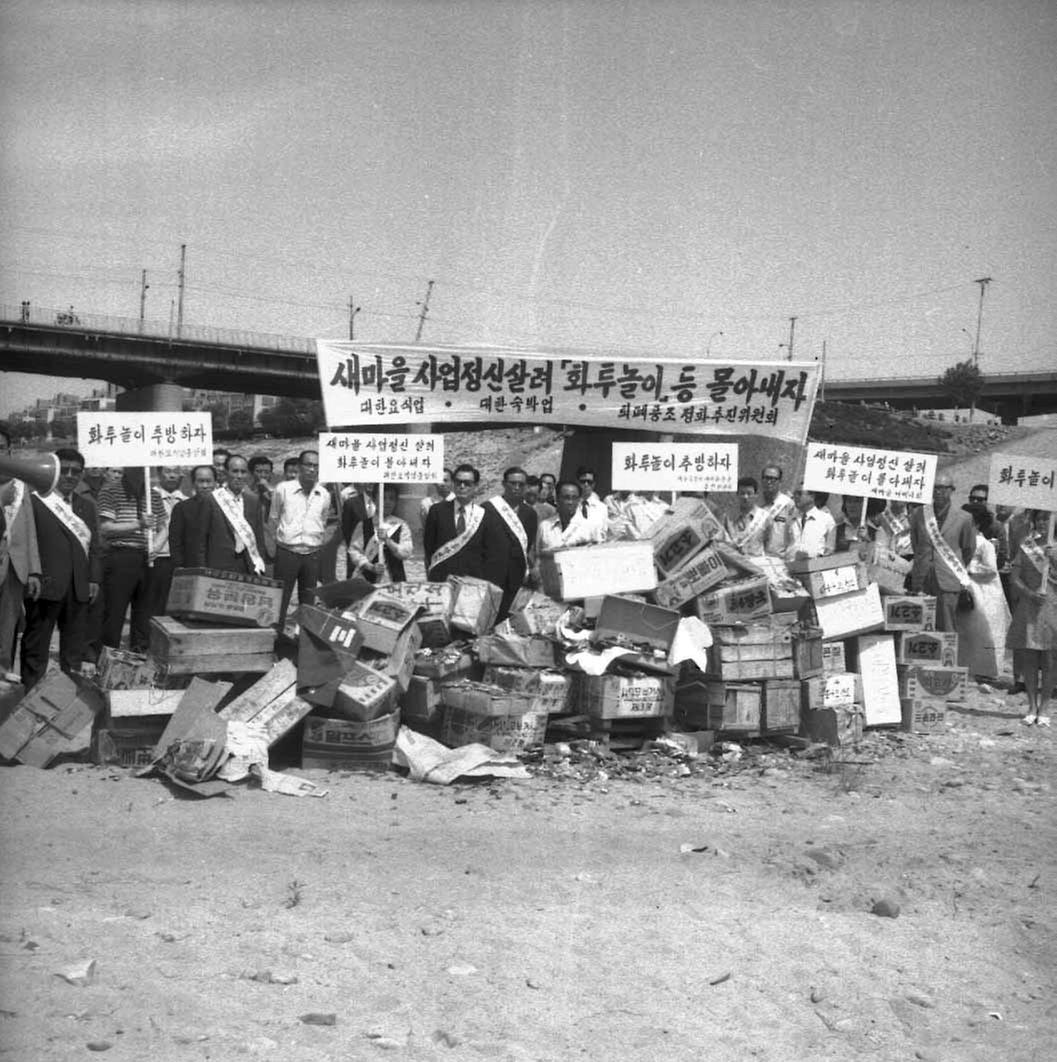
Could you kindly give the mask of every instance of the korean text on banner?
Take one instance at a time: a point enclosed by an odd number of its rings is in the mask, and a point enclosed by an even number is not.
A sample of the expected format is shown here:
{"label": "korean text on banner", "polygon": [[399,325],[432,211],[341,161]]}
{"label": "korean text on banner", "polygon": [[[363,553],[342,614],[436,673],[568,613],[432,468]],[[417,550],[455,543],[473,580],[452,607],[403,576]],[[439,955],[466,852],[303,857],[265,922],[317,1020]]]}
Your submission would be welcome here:
{"label": "korean text on banner", "polygon": [[629,443],[613,442],[611,483],[617,490],[655,490],[735,492],[738,472],[738,444],[680,443]]}
{"label": "korean text on banner", "polygon": [[421,434],[322,432],[319,436],[320,480],[324,482],[407,483],[437,483],[442,481],[444,469],[443,435]]}
{"label": "korean text on banner", "polygon": [[1057,491],[1054,486],[1057,475],[1057,461],[1038,457],[1022,457],[1004,453],[994,453],[991,458],[988,499],[990,505],[998,504],[1053,512],[1057,511]]}
{"label": "korean text on banner", "polygon": [[77,416],[78,449],[84,456],[87,467],[149,466],[186,466],[211,463],[213,450],[212,419],[210,412],[79,412]]}
{"label": "korean text on banner", "polygon": [[808,445],[803,480],[805,488],[856,497],[873,497],[912,503],[931,504],[937,460],[936,455],[841,446],[832,444],[813,443]]}
{"label": "korean text on banner", "polygon": [[696,362],[686,359],[630,360],[567,352],[523,351],[507,348],[374,344],[322,339],[316,340],[322,394],[328,426],[434,422],[492,422],[502,419],[555,425],[574,424],[692,434],[765,435],[802,444],[806,440],[819,381],[820,363],[766,362]]}

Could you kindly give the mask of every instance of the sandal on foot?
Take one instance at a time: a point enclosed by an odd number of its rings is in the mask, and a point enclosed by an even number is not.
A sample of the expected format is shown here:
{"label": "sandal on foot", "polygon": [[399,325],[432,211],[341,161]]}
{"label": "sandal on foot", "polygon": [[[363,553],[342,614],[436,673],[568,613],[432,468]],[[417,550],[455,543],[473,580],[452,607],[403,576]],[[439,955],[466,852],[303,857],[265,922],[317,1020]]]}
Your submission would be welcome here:
{"label": "sandal on foot", "polygon": [[1021,721],[1023,725],[1031,726],[1035,724],[1037,719],[1036,715],[1032,713],[1025,716]]}
{"label": "sandal on foot", "polygon": [[1041,715],[1037,715],[1035,721],[1036,725],[1049,728],[1051,724],[1049,716]]}

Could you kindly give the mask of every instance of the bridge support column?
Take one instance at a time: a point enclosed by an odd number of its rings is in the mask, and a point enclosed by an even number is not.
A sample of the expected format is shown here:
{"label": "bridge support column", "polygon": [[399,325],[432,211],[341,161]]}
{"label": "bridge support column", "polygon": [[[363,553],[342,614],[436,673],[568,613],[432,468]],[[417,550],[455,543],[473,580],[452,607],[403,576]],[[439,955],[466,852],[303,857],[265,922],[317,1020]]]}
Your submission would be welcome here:
{"label": "bridge support column", "polygon": [[[416,545],[420,545],[422,537],[421,502],[427,496],[430,484],[401,484],[396,515],[405,520],[411,528],[416,541]],[[407,424],[404,429],[408,435],[429,434],[434,432],[434,426],[431,422],[422,424]],[[451,465],[450,455],[445,454],[445,464]]]}
{"label": "bridge support column", "polygon": [[165,382],[125,391],[116,397],[116,407],[117,411],[138,412],[182,412],[183,390],[179,384]]}

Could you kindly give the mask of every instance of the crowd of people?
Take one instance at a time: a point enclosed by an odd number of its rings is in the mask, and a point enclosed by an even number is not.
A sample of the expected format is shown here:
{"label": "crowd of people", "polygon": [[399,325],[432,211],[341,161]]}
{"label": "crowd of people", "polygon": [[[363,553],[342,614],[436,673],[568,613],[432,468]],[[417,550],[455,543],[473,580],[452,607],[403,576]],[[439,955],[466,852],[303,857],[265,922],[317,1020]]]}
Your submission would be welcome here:
{"label": "crowd of people", "polygon": [[[45,674],[53,632],[59,628],[59,666],[72,673],[97,660],[103,645],[118,649],[127,620],[130,650],[146,651],[151,617],[163,614],[176,568],[205,567],[241,574],[271,576],[283,584],[278,634],[282,638],[291,601],[312,602],[319,583],[359,575],[377,586],[403,581],[416,544],[413,529],[397,513],[397,488],[319,483],[319,454],[311,449],[285,460],[280,477],[266,455],[245,456],[219,448],[211,463],[188,470],[163,468],[148,492],[141,469],[88,469],[76,449],[58,449],[58,486],[42,495],[17,479],[0,480],[0,671],[30,688]],[[1045,706],[1054,686],[1057,637],[1057,555],[1048,543],[1049,514],[988,505],[987,485],[976,484],[959,507],[950,475],[937,473],[930,507],[845,496],[839,509],[819,490],[783,490],[783,469],[773,463],[737,482],[737,512],[717,519],[727,543],[747,556],[793,561],[828,556],[875,542],[909,562],[906,589],[937,598],[937,629],[959,634],[959,663],[980,679],[1001,674],[1007,649],[1013,650],[1014,691],[1028,694],[1027,724],[1049,725]],[[574,480],[508,467],[497,495],[479,501],[480,471],[462,462],[431,487],[418,508],[426,579],[443,582],[450,574],[485,578],[503,590],[498,619],[504,619],[519,588],[540,585],[539,561],[560,548],[642,537],[671,509],[671,497],[654,492],[616,491],[600,499],[593,468],[579,467]],[[10,438],[0,428],[0,455],[10,451]],[[13,673],[21,633],[20,673]]]}

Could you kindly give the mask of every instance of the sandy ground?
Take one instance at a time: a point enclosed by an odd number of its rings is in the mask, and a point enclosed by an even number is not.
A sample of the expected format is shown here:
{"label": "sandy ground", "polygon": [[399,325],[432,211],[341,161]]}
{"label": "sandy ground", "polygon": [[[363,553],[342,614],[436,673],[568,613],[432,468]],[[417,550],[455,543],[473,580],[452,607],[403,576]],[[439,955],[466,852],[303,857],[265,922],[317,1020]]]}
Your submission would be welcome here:
{"label": "sandy ground", "polygon": [[[3,825],[0,1057],[38,1062],[84,1057],[92,1045],[116,1060],[224,1060],[251,1056],[320,1062],[393,1056],[414,1059],[825,1059],[1042,1060],[1057,1057],[1057,923],[1057,823],[1053,807],[1054,734],[1018,724],[1024,699],[981,687],[949,714],[947,732],[928,737],[874,730],[844,764],[801,759],[769,745],[753,745],[736,763],[707,758],[635,774],[635,760],[559,764],[529,781],[437,788],[389,775],[308,773],[330,786],[325,799],[294,799],[248,789],[206,802],[174,795],[164,784],[117,769],[74,764],[43,772],[22,766],[0,770]],[[55,973],[88,958],[97,963],[92,983],[73,986]],[[900,905],[897,919],[870,913],[881,898]],[[307,1025],[300,1016],[315,1012],[335,1015],[334,1025]]]}

